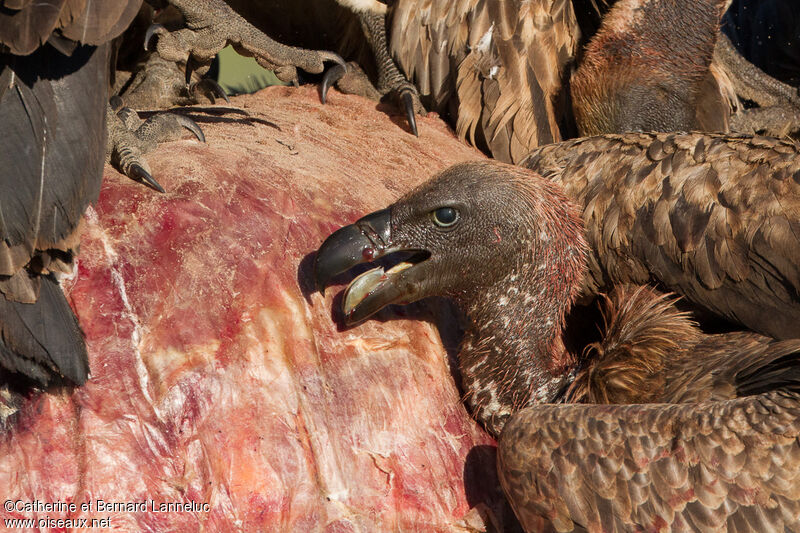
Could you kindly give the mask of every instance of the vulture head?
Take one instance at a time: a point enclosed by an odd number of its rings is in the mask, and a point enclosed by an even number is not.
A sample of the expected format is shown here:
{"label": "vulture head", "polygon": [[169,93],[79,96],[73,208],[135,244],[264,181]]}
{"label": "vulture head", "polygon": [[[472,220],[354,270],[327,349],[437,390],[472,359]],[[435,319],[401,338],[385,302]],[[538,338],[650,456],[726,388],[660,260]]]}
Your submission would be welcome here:
{"label": "vulture head", "polygon": [[332,234],[321,246],[315,259],[314,274],[317,287],[322,291],[333,277],[355,266],[381,258],[386,267],[378,266],[356,277],[348,286],[343,297],[343,312],[347,325],[362,321],[389,304],[410,303],[434,295],[453,297],[470,320],[458,358],[468,401],[477,417],[493,433],[498,434],[508,415],[529,404],[551,401],[568,381],[574,363],[561,342],[563,319],[578,289],[585,261],[586,248],[578,209],[569,202],[557,186],[524,169],[495,162],[469,162],[450,167],[387,208],[368,215]]}

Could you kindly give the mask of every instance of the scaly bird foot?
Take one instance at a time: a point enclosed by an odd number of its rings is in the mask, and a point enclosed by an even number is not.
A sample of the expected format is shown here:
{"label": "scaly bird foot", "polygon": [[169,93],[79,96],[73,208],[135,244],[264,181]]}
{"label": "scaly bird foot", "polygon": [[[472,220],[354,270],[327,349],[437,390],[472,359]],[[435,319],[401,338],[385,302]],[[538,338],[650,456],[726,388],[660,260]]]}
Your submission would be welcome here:
{"label": "scaly bird foot", "polygon": [[205,137],[200,127],[191,118],[171,113],[161,113],[154,115],[143,121],[139,118],[137,113],[131,109],[122,105],[121,99],[114,97],[108,105],[106,118],[108,131],[107,156],[114,167],[130,178],[163,193],[164,189],[152,176],[144,155],[161,143],[182,138],[188,129],[200,142],[205,142]]}
{"label": "scaly bird foot", "polygon": [[758,134],[780,138],[794,135],[800,132],[800,109],[785,105],[746,109],[739,112],[731,117],[730,122],[731,130],[739,133]]}
{"label": "scaly bird foot", "polygon": [[738,97],[756,103],[759,107],[742,110],[731,117],[730,124],[732,131],[743,133],[762,133],[770,136],[781,137],[800,131],[800,96],[797,89],[770,76],[744,58],[725,35],[721,34],[716,45],[714,60],[726,73]]}
{"label": "scaly bird foot", "polygon": [[194,69],[206,69],[216,54],[229,44],[241,55],[254,58],[262,67],[274,71],[277,77],[284,82],[296,81],[298,68],[310,73],[321,73],[325,67],[325,62],[334,62],[344,66],[344,61],[334,52],[307,50],[280,44],[253,26],[221,0],[169,0],[184,15],[186,28],[171,32],[162,26],[152,26],[146,34],[146,47],[151,46],[151,39],[156,38],[155,49],[162,58],[169,61],[186,61],[188,77]]}
{"label": "scaly bird foot", "polygon": [[416,114],[425,114],[426,111],[420,100],[419,94],[415,86],[404,79],[391,88],[388,93],[394,97],[398,104],[404,111],[409,124],[410,129],[415,136],[419,137],[415,117]]}
{"label": "scaly bird foot", "polygon": [[367,75],[356,62],[348,62],[346,66],[336,65],[327,70],[323,78],[321,86],[321,101],[326,104],[328,92],[331,86],[335,85],[340,91],[346,94],[355,94],[376,101],[380,101],[382,95],[374,86]]}
{"label": "scaly bird foot", "polygon": [[391,56],[388,46],[385,15],[372,12],[360,12],[358,16],[363,30],[373,52],[378,69],[378,79],[377,90],[383,95],[390,95],[405,112],[412,133],[418,137],[415,115],[427,113],[421,102],[417,88],[401,72]]}
{"label": "scaly bird foot", "polygon": [[133,78],[126,86],[121,95],[129,106],[135,109],[164,109],[203,103],[206,99],[213,104],[220,98],[229,103],[228,95],[213,79],[205,78],[186,84],[184,74],[177,63],[165,60],[156,54],[152,54],[140,69],[134,73]]}
{"label": "scaly bird foot", "polygon": [[416,87],[403,78],[395,80],[395,85],[380,90],[374,86],[364,71],[354,62],[348,62],[346,68],[338,65],[328,69],[323,78],[321,86],[321,101],[326,104],[329,88],[334,85],[342,92],[346,94],[354,94],[377,101],[386,96],[394,100],[396,104],[404,110],[411,132],[418,137],[415,115],[428,113],[421,102]]}

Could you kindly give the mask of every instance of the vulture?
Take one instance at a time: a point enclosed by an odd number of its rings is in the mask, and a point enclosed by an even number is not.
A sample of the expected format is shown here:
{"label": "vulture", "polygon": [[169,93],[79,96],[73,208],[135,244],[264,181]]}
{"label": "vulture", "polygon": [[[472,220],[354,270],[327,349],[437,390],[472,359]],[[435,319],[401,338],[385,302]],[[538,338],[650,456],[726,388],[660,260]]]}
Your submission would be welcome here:
{"label": "vulture", "polygon": [[[576,136],[652,129],[663,131],[700,129],[782,132],[786,123],[798,127],[800,100],[793,89],[767,76],[740,57],[725,38],[719,40],[719,20],[727,5],[726,0],[620,0],[615,3],[574,0],[457,0],[399,0],[392,6],[390,47],[400,67],[418,87],[425,105],[454,119],[457,134],[501,161],[517,163],[536,147]],[[769,108],[731,117],[732,108],[739,106],[737,94]],[[593,22],[604,13],[599,32]]]}
{"label": "vulture", "polygon": [[[0,342],[0,370],[4,377],[18,374],[41,385],[64,381],[80,385],[88,378],[89,369],[84,337],[59,285],[57,275],[73,272],[73,262],[78,246],[81,216],[88,205],[98,198],[104,160],[107,155],[130,176],[157,186],[141,157],[141,143],[148,143],[185,126],[200,132],[195,123],[172,114],[146,121],[138,130],[130,130],[116,113],[111,112],[107,98],[109,69],[110,41],[126,28],[139,9],[141,0],[116,0],[102,3],[77,0],[4,1],[0,14],[0,130],[4,140],[0,148]],[[107,146],[107,128],[111,133]]]}
{"label": "vulture", "polygon": [[60,288],[55,274],[72,271],[73,258],[77,250],[79,225],[84,209],[98,196],[105,153],[106,90],[109,65],[109,40],[122,32],[139,8],[139,1],[120,0],[103,5],[74,1],[38,1],[5,2],[0,17],[0,63],[0,127],[4,140],[0,148],[0,236],[0,367],[7,372],[21,374],[43,385],[62,378],[79,385],[87,379],[89,366],[81,330]]}
{"label": "vulture", "polygon": [[778,340],[748,331],[707,335],[668,297],[645,287],[618,286],[608,293],[603,308],[605,327],[601,340],[580,354],[565,349],[564,328],[572,304],[580,291],[588,254],[580,208],[563,193],[559,185],[521,167],[486,161],[454,165],[390,206],[336,231],[322,244],[315,259],[314,278],[321,291],[338,274],[358,264],[381,259],[384,264],[358,275],[341,297],[345,323],[356,324],[389,304],[411,302],[435,294],[454,298],[469,320],[457,360],[467,401],[477,419],[499,440],[498,469],[503,489],[525,530],[587,531],[662,530],[786,531],[800,528],[800,472],[792,462],[800,456],[800,339]]}
{"label": "vulture", "polygon": [[[452,119],[458,135],[503,161],[516,163],[535,147],[575,136],[643,130],[766,131],[772,135],[800,125],[800,98],[790,87],[775,80],[744,60],[725,37],[718,40],[720,19],[730,0],[661,2],[657,0],[619,0],[609,9],[608,2],[589,0],[455,0],[398,0],[386,3],[375,0],[309,0],[290,7],[272,0],[200,3],[196,0],[171,1],[186,17],[186,28],[173,32],[155,26],[148,35],[158,34],[157,52],[168,61],[187,61],[187,81],[193,64],[206,63],[226,44],[232,44],[240,53],[251,55],[285,81],[297,79],[297,67],[312,73],[322,72],[324,60],[337,63],[322,78],[322,97],[324,102],[330,84],[347,74],[337,85],[342,90],[376,98],[391,92],[401,99],[412,131],[417,134],[414,112],[424,112],[422,104]],[[357,48],[369,48],[377,67],[377,91],[355,63],[344,64],[339,55],[280,45],[255,26],[306,46],[325,44],[346,54]],[[341,22],[342,9],[359,22],[363,36],[357,45],[347,22]],[[308,11],[325,13],[316,36],[306,20],[293,24],[296,19],[319,18]],[[738,95],[762,105],[762,109],[743,111]],[[592,37],[604,13],[599,32]],[[584,52],[581,47],[591,37]]]}

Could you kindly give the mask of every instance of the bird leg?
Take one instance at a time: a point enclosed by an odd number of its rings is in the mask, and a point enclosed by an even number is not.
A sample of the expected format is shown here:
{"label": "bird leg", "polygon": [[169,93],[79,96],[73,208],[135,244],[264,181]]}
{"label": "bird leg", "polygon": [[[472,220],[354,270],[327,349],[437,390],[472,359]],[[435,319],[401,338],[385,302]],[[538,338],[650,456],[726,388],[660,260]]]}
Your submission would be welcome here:
{"label": "bird leg", "polygon": [[416,88],[400,71],[389,52],[386,33],[386,15],[369,11],[358,12],[358,17],[365,35],[373,52],[378,69],[378,76],[377,87],[373,87],[361,70],[353,68],[349,63],[347,67],[337,66],[327,72],[323,81],[322,93],[324,102],[328,86],[335,82],[338,88],[344,92],[370,97],[374,97],[375,90],[381,96],[389,94],[393,96],[404,109],[411,129],[414,134],[418,135],[415,118],[415,114],[422,114],[426,111],[420,101],[419,94]]}
{"label": "bird leg", "polygon": [[743,111],[731,117],[730,122],[731,130],[739,133],[762,134],[773,137],[784,137],[800,130],[800,109],[793,109],[788,106],[770,106],[743,110]]}
{"label": "bird leg", "polygon": [[127,105],[135,109],[162,109],[177,106],[183,106],[196,104],[201,101],[200,96],[207,98],[213,105],[219,97],[229,103],[228,96],[218,84],[210,78],[205,78],[186,84],[184,74],[175,62],[166,61],[157,54],[152,54],[142,68],[135,73],[132,80],[127,86],[122,94]]}
{"label": "bird leg", "polygon": [[731,128],[735,131],[745,133],[764,132],[769,135],[780,136],[800,129],[800,96],[797,89],[770,76],[748,61],[738,52],[726,35],[721,33],[714,51],[715,61],[725,69],[737,95],[741,98],[754,102],[760,108],[746,109],[731,117]]}
{"label": "bird leg", "polygon": [[797,89],[770,76],[744,58],[734,46],[730,40],[724,33],[720,33],[715,49],[715,61],[724,66],[734,85],[736,91],[739,96],[752,101],[763,107],[779,105],[788,103],[795,106],[800,106],[800,96]]}
{"label": "bird leg", "polygon": [[322,100],[325,104],[328,90],[331,84],[335,83],[338,89],[346,94],[355,94],[372,100],[379,101],[383,95],[377,89],[358,63],[350,60],[345,67],[337,65],[328,70],[323,78],[321,90]]}
{"label": "bird leg", "polygon": [[198,125],[188,117],[171,113],[161,113],[154,115],[143,121],[138,116],[136,112],[129,108],[121,105],[121,99],[114,98],[107,106],[106,119],[108,132],[107,149],[107,157],[115,168],[132,179],[140,182],[160,192],[165,192],[162,186],[154,179],[143,155],[152,150],[160,143],[181,138],[188,129],[199,141],[205,142],[204,134]]}
{"label": "bird leg", "polygon": [[153,36],[157,37],[156,50],[161,57],[168,61],[187,61],[187,81],[196,66],[201,67],[208,66],[216,54],[229,44],[241,55],[254,58],[259,65],[274,72],[279,79],[285,82],[297,81],[297,67],[309,73],[322,73],[328,60],[344,66],[344,61],[334,52],[309,50],[283,45],[273,40],[252,25],[221,0],[170,0],[170,4],[176,7],[185,18],[186,27],[176,31],[169,32],[162,26],[151,27],[146,36],[146,47]]}

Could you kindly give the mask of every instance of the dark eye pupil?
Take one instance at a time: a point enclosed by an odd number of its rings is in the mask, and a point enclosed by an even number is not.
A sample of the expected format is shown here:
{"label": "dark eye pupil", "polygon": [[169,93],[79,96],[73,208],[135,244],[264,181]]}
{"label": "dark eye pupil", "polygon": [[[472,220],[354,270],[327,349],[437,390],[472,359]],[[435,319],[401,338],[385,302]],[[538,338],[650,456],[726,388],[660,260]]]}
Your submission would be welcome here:
{"label": "dark eye pupil", "polygon": [[449,226],[455,223],[457,219],[457,211],[450,207],[445,207],[437,209],[434,213],[434,218],[436,223],[441,226]]}

